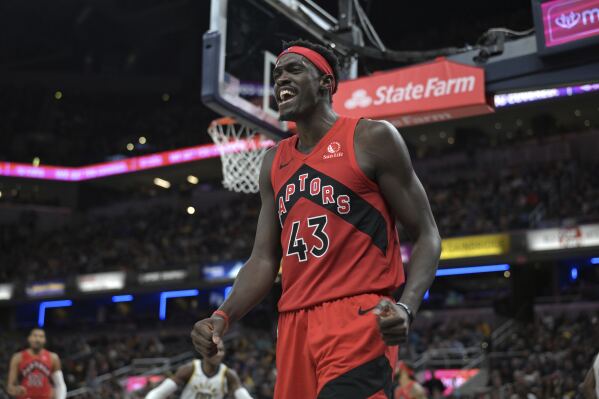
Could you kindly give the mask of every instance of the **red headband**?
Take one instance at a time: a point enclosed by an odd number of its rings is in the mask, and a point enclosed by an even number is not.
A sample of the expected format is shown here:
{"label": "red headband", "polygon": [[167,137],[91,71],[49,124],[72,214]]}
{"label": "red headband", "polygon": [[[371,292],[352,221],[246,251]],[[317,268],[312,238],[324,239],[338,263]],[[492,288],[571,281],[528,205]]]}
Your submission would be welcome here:
{"label": "red headband", "polygon": [[284,55],[289,53],[293,53],[301,55],[308,59],[315,67],[323,73],[332,77],[331,96],[336,90],[337,82],[336,82],[332,68],[325,58],[317,52],[308,48],[300,46],[291,46],[283,51],[277,58],[276,62]]}

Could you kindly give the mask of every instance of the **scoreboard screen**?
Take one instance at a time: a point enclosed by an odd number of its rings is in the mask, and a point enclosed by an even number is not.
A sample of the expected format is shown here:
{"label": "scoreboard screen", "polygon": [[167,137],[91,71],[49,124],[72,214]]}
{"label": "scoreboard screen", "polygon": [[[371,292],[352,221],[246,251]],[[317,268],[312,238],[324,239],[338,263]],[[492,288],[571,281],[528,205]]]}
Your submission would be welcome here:
{"label": "scoreboard screen", "polygon": [[599,45],[599,0],[532,0],[533,14],[534,16],[538,49],[540,54],[555,54],[570,50]]}

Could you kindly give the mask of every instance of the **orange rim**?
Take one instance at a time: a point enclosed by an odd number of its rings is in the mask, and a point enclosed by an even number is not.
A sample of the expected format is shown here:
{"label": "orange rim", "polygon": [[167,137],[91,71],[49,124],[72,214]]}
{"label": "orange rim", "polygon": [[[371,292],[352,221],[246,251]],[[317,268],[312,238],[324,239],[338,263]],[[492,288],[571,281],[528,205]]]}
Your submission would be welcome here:
{"label": "orange rim", "polygon": [[216,119],[211,122],[211,125],[230,125],[238,123],[236,121],[236,120],[231,117],[222,117],[217,119]]}

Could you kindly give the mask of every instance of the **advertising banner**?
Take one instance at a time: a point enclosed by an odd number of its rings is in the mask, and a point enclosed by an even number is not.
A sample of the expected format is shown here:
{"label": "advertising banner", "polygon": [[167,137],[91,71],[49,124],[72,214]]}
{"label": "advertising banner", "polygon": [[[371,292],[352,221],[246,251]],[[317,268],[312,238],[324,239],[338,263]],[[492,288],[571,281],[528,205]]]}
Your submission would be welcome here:
{"label": "advertising banner", "polygon": [[591,225],[586,225],[570,228],[554,228],[531,231],[527,232],[527,243],[529,251],[537,251],[554,250],[572,248],[599,246],[599,224],[593,224]]}
{"label": "advertising banner", "polygon": [[63,295],[65,292],[65,285],[64,281],[58,280],[53,281],[37,282],[30,283],[26,285],[25,290],[27,296],[33,298],[59,296]]}
{"label": "advertising banner", "polygon": [[123,289],[125,285],[125,272],[108,272],[106,273],[101,273],[84,275],[77,277],[77,283],[78,289],[82,292],[89,292],[109,290],[116,290]]}
{"label": "advertising banner", "polygon": [[214,265],[210,265],[202,267],[202,275],[204,280],[209,281],[227,279],[234,279],[237,275],[239,271],[244,264],[244,261],[233,261]]}
{"label": "advertising banner", "polygon": [[146,284],[159,283],[171,281],[177,281],[185,279],[187,276],[187,270],[169,270],[167,271],[162,271],[152,272],[146,273],[139,275],[138,280],[140,284]]}
{"label": "advertising banner", "polygon": [[489,113],[493,110],[486,102],[485,91],[484,69],[466,65],[440,58],[432,62],[375,74],[353,80],[341,82],[333,102],[334,110],[343,116],[362,117],[388,120],[398,126],[407,126],[444,121],[467,116]]}
{"label": "advertising banner", "polygon": [[478,257],[485,256],[502,255],[508,253],[510,249],[510,236],[507,234],[489,234],[487,235],[480,235],[442,239],[442,246],[441,260],[463,258]]}

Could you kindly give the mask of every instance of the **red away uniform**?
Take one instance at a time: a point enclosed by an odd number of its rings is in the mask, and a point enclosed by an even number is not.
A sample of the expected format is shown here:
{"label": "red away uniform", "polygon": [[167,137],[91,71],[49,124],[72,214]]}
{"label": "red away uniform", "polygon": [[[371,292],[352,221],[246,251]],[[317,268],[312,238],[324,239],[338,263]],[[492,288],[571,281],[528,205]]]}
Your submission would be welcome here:
{"label": "red away uniform", "polygon": [[[383,296],[390,296],[404,281],[399,241],[395,225],[395,219],[383,198],[378,185],[364,174],[357,163],[354,151],[354,135],[358,119],[340,117],[309,154],[303,154],[296,149],[298,135],[280,142],[271,168],[271,179],[281,226],[282,264],[282,296],[278,305],[280,313],[277,352],[278,379],[275,397],[287,399],[325,397],[334,380],[358,373],[353,380],[381,365],[381,358],[389,360],[383,367],[391,370],[396,361],[397,347],[386,347],[381,339],[374,314],[359,315],[358,309],[366,310],[375,306]],[[390,387],[376,396],[370,394],[362,397],[384,398],[391,396]]]}
{"label": "red away uniform", "polygon": [[20,399],[51,399],[53,392],[52,386],[50,382],[50,376],[52,372],[52,357],[49,351],[42,349],[38,355],[35,355],[26,350],[21,351],[21,360],[18,367],[21,380],[20,385],[26,388],[26,394],[17,398]]}

